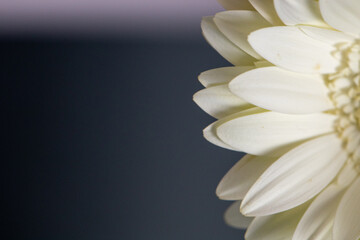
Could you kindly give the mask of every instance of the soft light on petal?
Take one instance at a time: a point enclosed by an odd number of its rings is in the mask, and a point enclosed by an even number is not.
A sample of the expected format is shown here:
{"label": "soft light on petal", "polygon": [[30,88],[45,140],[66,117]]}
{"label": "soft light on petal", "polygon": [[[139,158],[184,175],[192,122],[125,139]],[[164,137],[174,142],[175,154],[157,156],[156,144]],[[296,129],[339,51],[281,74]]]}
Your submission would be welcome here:
{"label": "soft light on petal", "polygon": [[240,98],[231,93],[229,89],[227,84],[224,84],[203,89],[199,91],[193,96],[193,100],[206,112],[210,115],[216,118],[221,118],[246,109],[253,107],[254,106]]}
{"label": "soft light on petal", "polygon": [[336,71],[336,67],[340,64],[338,62],[331,54],[334,49],[332,45],[314,39],[310,37],[297,27],[271,27],[255,31],[250,34],[248,39],[252,47],[263,57],[272,63],[276,65],[292,71],[303,73],[331,73]]}
{"label": "soft light on petal", "polygon": [[350,36],[352,35],[347,34],[337,31],[334,30],[315,27],[307,26],[300,26],[299,29],[303,31],[305,34],[314,39],[323,42],[327,44],[333,45],[341,43],[348,43],[354,41],[354,37]]}
{"label": "soft light on petal", "polygon": [[319,194],[309,207],[302,218],[297,227],[294,235],[293,240],[315,239],[320,240],[325,240],[329,239],[328,236],[332,234],[332,229],[335,215],[337,207],[343,195],[344,191],[344,187],[339,186],[335,184],[332,184]]}
{"label": "soft light on petal", "polygon": [[239,150],[225,143],[218,137],[217,132],[217,128],[226,122],[236,118],[239,117],[263,112],[266,110],[256,107],[250,109],[242,111],[242,112],[231,115],[221,119],[211,124],[203,130],[203,132],[204,138],[213,144],[218,146],[224,148],[231,150],[239,151]]}
{"label": "soft light on petal", "polygon": [[356,240],[360,238],[360,209],[359,205],[360,201],[360,178],[359,176],[346,192],[341,201],[336,213],[333,232],[333,240]]}
{"label": "soft light on petal", "polygon": [[305,203],[295,208],[285,212],[267,216],[256,217],[250,225],[246,233],[245,238],[247,240],[291,240],[297,225],[300,219],[308,207],[309,203]]}
{"label": "soft light on petal", "polygon": [[352,33],[356,35],[360,35],[360,2],[357,0],[319,0],[321,13],[325,21],[334,28],[344,32]]}
{"label": "soft light on petal", "polygon": [[329,91],[321,75],[315,74],[302,74],[289,71],[276,67],[267,67],[252,70],[238,76],[231,81],[229,85],[231,91],[241,98],[253,104],[263,108],[279,112],[295,114],[314,113],[328,110],[334,108],[332,101],[328,97]]}
{"label": "soft light on petal", "polygon": [[216,190],[216,194],[220,199],[229,200],[239,200],[243,199],[243,198],[250,188],[261,175],[276,159],[275,157],[246,155],[232,167],[220,182]]}
{"label": "soft light on petal", "polygon": [[258,12],[270,23],[274,25],[282,25],[282,23],[275,10],[273,0],[249,0],[249,1]]}
{"label": "soft light on petal", "polygon": [[270,24],[258,13],[254,11],[224,11],[216,14],[214,20],[220,31],[235,44],[240,48],[252,56],[258,59],[262,59],[260,55],[256,53],[247,40],[248,34],[255,30],[270,26]]}
{"label": "soft light on petal", "polygon": [[272,112],[264,112],[264,113],[249,115],[243,117],[239,117],[224,123],[217,128],[217,134],[220,139],[227,144],[235,148],[253,155],[264,155],[281,147],[308,139],[314,137],[334,131],[333,130],[333,126],[336,116],[328,114],[321,114],[294,115]]}
{"label": "soft light on petal", "polygon": [[306,142],[295,148],[284,155],[280,158],[265,171],[251,188],[243,200],[241,209],[242,213],[248,216],[257,216],[273,214],[293,208],[307,201],[312,198],[328,185],[337,174],[347,159],[347,154],[342,148],[342,141],[334,134],[330,134]]}
{"label": "soft light on petal", "polygon": [[255,59],[249,55],[239,48],[221,33],[215,24],[212,17],[204,17],[201,23],[201,26],[203,34],[206,39],[213,48],[217,50],[220,55],[221,55],[227,60],[234,65],[251,65]]}
{"label": "soft light on petal", "polygon": [[208,87],[222,84],[230,82],[231,80],[240,74],[245,72],[254,68],[253,66],[240,66],[236,67],[226,67],[218,68],[206,71],[201,73],[198,78],[200,82],[204,87]]}
{"label": "soft light on petal", "polygon": [[278,15],[283,22],[287,25],[294,25],[303,24],[316,26],[323,27],[328,27],[326,23],[323,20],[320,13],[318,1],[314,0],[274,0],[274,4]]}

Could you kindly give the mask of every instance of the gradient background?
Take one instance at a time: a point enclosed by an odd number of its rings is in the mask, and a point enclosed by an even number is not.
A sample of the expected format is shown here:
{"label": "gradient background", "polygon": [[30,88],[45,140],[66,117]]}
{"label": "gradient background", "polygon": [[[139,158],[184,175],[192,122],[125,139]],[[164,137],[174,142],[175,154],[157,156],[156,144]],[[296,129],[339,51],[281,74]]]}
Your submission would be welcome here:
{"label": "gradient background", "polygon": [[202,39],[200,27],[201,16],[213,14],[221,9],[215,0],[177,1],[154,0],[150,1],[81,0],[75,1],[11,0],[0,3],[1,88],[5,93],[5,116],[2,129],[5,134],[5,151],[2,170],[2,194],[5,204],[1,217],[4,239],[68,240],[83,239],[93,240],[138,239],[174,240],[179,239],[242,239],[243,231],[230,228],[223,221],[223,213],[230,203],[218,200],[214,192],[218,182],[230,167],[240,158],[242,154],[219,148],[205,141],[202,136],[202,129],[214,120],[194,104],[191,96],[202,87],[196,78],[199,73],[208,69],[229,65]]}

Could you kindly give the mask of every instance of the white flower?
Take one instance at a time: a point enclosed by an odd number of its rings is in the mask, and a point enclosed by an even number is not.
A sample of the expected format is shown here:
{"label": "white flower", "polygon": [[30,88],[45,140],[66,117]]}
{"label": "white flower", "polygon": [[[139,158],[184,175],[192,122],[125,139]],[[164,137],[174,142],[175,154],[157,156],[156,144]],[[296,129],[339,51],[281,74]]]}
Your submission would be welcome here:
{"label": "white flower", "polygon": [[[228,11],[221,12],[212,17],[205,17],[202,22],[203,33],[208,42],[226,59],[235,66],[215,69],[202,73],[198,78],[205,88],[194,95],[194,101],[207,113],[218,119],[204,130],[204,137],[213,144],[229,149],[249,153],[224,176],[217,189],[217,195],[224,200],[241,200],[240,210],[244,215],[255,217],[248,228],[245,236],[247,240],[262,239],[270,240],[287,239],[302,240],[313,239],[356,240],[360,238],[360,145],[360,0],[218,0]],[[238,209],[239,201],[225,214],[231,225],[244,226],[244,217],[234,216],[233,209]]]}

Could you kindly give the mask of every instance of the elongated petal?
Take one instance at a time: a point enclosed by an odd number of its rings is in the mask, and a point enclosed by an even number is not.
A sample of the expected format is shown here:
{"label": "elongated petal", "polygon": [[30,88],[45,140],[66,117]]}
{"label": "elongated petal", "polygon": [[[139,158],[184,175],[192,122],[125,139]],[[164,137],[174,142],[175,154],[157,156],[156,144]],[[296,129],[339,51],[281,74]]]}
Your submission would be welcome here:
{"label": "elongated petal", "polygon": [[194,95],[193,100],[206,112],[210,115],[216,118],[221,118],[243,110],[253,107],[254,106],[240,98],[231,93],[229,89],[227,84],[223,85],[220,85],[207,88],[199,91]]}
{"label": "elongated petal", "polygon": [[229,226],[240,229],[246,229],[250,224],[253,219],[254,218],[243,216],[240,212],[240,207],[241,201],[236,201],[228,207],[228,208],[225,212],[224,217],[225,221]]}
{"label": "elongated petal", "polygon": [[335,214],[339,203],[344,192],[344,187],[341,187],[335,184],[332,184],[326,188],[323,192],[319,194],[309,207],[302,218],[297,227],[294,235],[292,240],[302,240],[307,239],[312,240],[327,240],[328,235],[332,233],[332,229],[334,221]]}
{"label": "elongated petal", "polygon": [[275,10],[273,0],[249,0],[249,1],[258,12],[270,23],[274,25],[282,25],[282,23]]}
{"label": "elongated petal", "polygon": [[328,185],[337,174],[343,165],[347,158],[347,154],[342,148],[342,141],[334,134],[330,134],[306,142],[295,148],[281,157],[263,173],[256,183],[254,184],[246,195],[242,203],[242,213],[248,216],[257,216],[273,214],[290,209],[303,203],[312,198]]}
{"label": "elongated petal", "polygon": [[256,53],[247,40],[248,35],[253,31],[266,27],[269,27],[270,25],[260,14],[254,11],[224,11],[216,14],[214,19],[215,23],[221,32],[236,45],[250,55],[257,59],[261,59],[260,55]]}
{"label": "elongated petal", "polygon": [[247,155],[236,163],[223,178],[220,182],[216,190],[216,194],[220,199],[229,200],[242,200],[250,188],[261,175],[276,159],[275,157]]}
{"label": "elongated petal", "polygon": [[218,0],[219,3],[227,10],[254,10],[253,6],[250,4],[248,0]]}
{"label": "elongated petal", "polygon": [[299,29],[302,30],[305,34],[314,39],[325,43],[326,44],[334,45],[340,43],[346,42],[350,42],[354,41],[354,37],[348,34],[330,29],[326,29],[317,27],[305,26],[299,26]]}
{"label": "elongated petal", "polygon": [[237,67],[226,67],[218,68],[206,71],[200,74],[198,78],[200,82],[204,87],[208,87],[222,84],[230,82],[230,81],[238,75],[254,68],[253,66],[239,66]]}
{"label": "elongated petal", "polygon": [[344,32],[352,33],[356,35],[360,35],[360,2],[357,0],[319,0],[321,13],[325,21],[334,28]]}
{"label": "elongated petal", "polygon": [[303,24],[316,26],[323,27],[329,27],[323,20],[319,9],[319,5],[318,1],[314,0],[274,0],[274,3],[276,11],[281,20],[287,25],[292,25]]}
{"label": "elongated petal", "polygon": [[334,226],[333,233],[333,240],[355,240],[359,239],[360,235],[360,210],[359,206],[360,198],[360,178],[359,176],[346,192],[341,201],[336,213]]}
{"label": "elongated petal", "polygon": [[256,107],[254,107],[254,108],[242,111],[241,113],[237,113],[226,117],[219,120],[211,124],[203,130],[203,132],[204,138],[213,144],[218,146],[224,148],[231,150],[239,151],[239,150],[225,143],[218,137],[217,132],[217,128],[226,122],[238,117],[240,117],[248,115],[260,113],[265,111],[266,110]]}
{"label": "elongated petal", "polygon": [[292,71],[307,73],[328,73],[335,72],[338,65],[338,62],[331,54],[334,49],[332,45],[316,40],[310,37],[297,27],[271,27],[255,31],[250,34],[248,39],[252,47],[264,58],[276,65]]}
{"label": "elongated petal", "polygon": [[281,147],[308,139],[314,137],[334,131],[333,130],[333,124],[336,117],[333,115],[325,114],[292,115],[273,112],[265,112],[263,113],[250,115],[233,119],[224,123],[217,128],[217,134],[220,139],[227,144],[235,148],[253,155],[264,155]]}
{"label": "elongated petal", "polygon": [[247,240],[291,240],[297,225],[300,219],[308,207],[309,203],[306,203],[295,208],[285,212],[273,215],[267,216],[256,217],[250,225],[246,233],[245,238]]}
{"label": "elongated petal", "polygon": [[204,36],[211,46],[221,55],[227,60],[234,65],[250,65],[255,59],[249,55],[239,48],[221,33],[215,24],[212,17],[204,17],[201,23],[202,32]]}
{"label": "elongated petal", "polygon": [[289,71],[276,67],[267,67],[252,70],[238,76],[230,82],[229,87],[232,92],[241,98],[253,104],[263,108],[279,112],[298,114],[320,112],[334,108],[332,101],[328,97],[329,92],[327,86],[325,85],[321,75],[315,74],[302,74]]}

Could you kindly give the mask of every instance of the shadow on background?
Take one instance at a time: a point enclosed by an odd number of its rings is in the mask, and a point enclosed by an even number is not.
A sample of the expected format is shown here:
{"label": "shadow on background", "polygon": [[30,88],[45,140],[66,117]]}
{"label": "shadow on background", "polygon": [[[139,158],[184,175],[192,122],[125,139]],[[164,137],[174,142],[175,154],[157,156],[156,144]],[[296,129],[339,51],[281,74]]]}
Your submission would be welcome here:
{"label": "shadow on background", "polygon": [[202,136],[202,129],[214,120],[193,103],[192,95],[202,88],[196,79],[199,73],[207,69],[228,65],[199,35],[198,39],[182,41],[172,40],[143,40],[139,39],[97,40],[1,40],[1,76],[6,98],[5,132],[9,154],[3,161],[3,185],[6,210],[2,218],[9,239],[68,239],[168,239],[241,239],[243,232],[227,227],[222,218],[224,210],[231,203],[218,200],[214,193],[217,183],[230,167],[240,158],[241,154],[218,148],[205,141]]}

